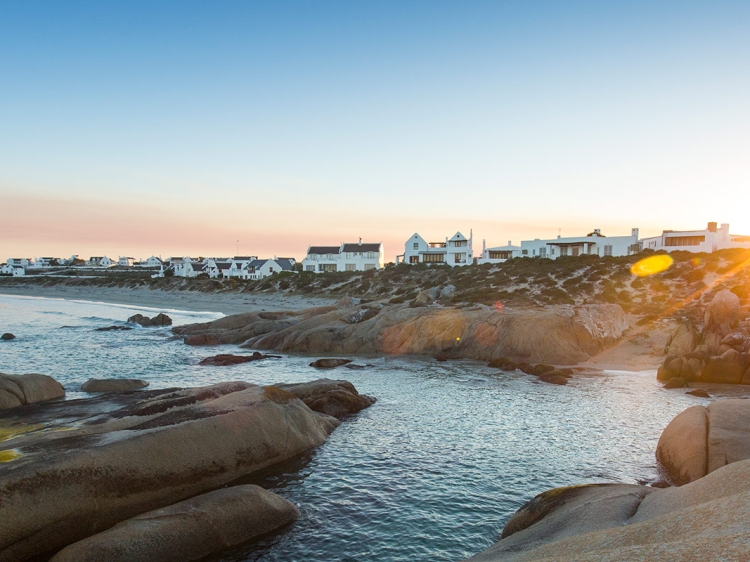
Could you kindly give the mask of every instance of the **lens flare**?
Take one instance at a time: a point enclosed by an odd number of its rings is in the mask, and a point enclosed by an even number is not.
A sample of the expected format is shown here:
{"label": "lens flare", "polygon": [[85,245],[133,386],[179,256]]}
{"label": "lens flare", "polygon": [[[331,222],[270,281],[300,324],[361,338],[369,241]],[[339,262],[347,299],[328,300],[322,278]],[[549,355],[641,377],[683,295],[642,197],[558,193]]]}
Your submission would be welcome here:
{"label": "lens flare", "polygon": [[497,311],[501,311],[505,308],[504,307],[503,303],[498,301],[494,305],[494,309]]}
{"label": "lens flare", "polygon": [[644,277],[660,273],[667,270],[672,265],[674,260],[668,255],[664,254],[665,255],[657,255],[642,259],[631,266],[630,271],[633,274],[639,277]]}

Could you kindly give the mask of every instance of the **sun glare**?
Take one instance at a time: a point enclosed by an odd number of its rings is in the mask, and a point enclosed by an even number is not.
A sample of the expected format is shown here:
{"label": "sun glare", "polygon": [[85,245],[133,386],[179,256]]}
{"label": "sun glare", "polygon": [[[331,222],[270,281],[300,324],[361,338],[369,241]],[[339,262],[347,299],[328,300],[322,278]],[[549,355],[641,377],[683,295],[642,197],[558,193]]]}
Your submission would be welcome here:
{"label": "sun glare", "polygon": [[631,266],[630,272],[639,277],[644,277],[660,273],[667,270],[672,265],[674,260],[670,256],[665,254],[666,255],[657,255],[642,259]]}

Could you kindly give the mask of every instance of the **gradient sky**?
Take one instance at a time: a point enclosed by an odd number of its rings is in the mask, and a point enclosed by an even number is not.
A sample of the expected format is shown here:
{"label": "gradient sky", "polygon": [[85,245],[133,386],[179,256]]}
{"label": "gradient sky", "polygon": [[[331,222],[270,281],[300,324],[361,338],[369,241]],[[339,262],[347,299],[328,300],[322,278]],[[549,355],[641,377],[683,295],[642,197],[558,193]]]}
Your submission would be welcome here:
{"label": "gradient sky", "polygon": [[730,222],[733,232],[750,235],[750,2],[572,2],[502,1],[188,2],[93,2],[10,0],[0,3],[0,257],[92,255],[235,255],[238,239],[240,254],[303,256],[309,244],[337,244],[342,241],[383,241],[390,261],[414,231],[436,240],[473,229],[477,254],[485,237],[490,246],[528,238],[583,235],[595,227],[610,235],[627,234],[637,225],[645,237],[669,229],[703,228],[707,221]]}

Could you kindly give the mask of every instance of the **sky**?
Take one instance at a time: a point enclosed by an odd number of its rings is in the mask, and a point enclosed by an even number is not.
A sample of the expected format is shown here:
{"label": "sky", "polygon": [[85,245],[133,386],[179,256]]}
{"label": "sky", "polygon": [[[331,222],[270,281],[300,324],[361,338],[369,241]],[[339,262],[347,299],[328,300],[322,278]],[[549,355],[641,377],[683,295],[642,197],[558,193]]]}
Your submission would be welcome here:
{"label": "sky", "polygon": [[626,235],[636,226],[644,237],[669,229],[703,229],[709,220],[731,224],[732,233],[750,234],[750,1],[635,1],[366,1],[139,2],[10,0],[0,3],[0,257],[127,255],[136,257],[260,255],[303,257],[309,245],[333,245],[359,239],[384,243],[387,262],[404,251],[404,243],[415,231],[431,241],[473,231],[475,251],[525,239],[583,235],[598,227],[606,235]]}

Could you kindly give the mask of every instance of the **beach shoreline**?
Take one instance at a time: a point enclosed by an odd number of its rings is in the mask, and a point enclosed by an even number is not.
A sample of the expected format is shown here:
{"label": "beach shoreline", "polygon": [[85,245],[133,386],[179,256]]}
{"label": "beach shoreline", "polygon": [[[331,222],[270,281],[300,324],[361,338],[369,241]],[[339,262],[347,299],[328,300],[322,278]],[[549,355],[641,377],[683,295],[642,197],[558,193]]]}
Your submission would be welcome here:
{"label": "beach shoreline", "polygon": [[167,291],[143,287],[125,288],[80,286],[58,286],[44,287],[30,285],[26,287],[0,287],[0,295],[71,300],[146,307],[154,309],[179,310],[194,312],[216,312],[228,315],[252,312],[283,310],[299,310],[333,304],[337,299],[330,298],[280,294],[276,295],[232,293],[203,293],[191,291]]}

